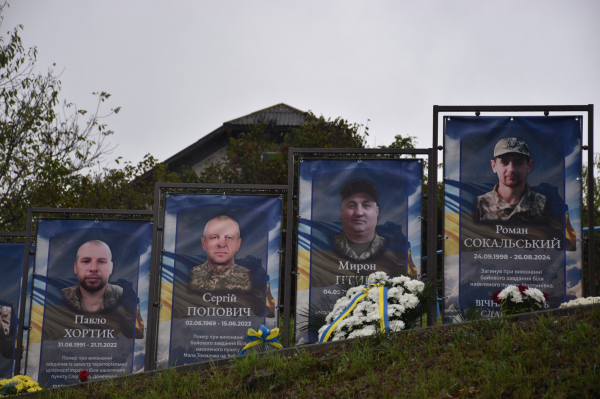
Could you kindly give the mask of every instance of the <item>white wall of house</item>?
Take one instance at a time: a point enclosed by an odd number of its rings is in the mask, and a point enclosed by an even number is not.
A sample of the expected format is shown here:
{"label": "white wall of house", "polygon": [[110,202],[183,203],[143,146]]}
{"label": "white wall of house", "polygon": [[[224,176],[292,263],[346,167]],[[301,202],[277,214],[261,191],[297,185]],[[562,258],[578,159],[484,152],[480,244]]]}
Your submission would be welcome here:
{"label": "white wall of house", "polygon": [[205,159],[192,167],[193,170],[199,175],[207,166],[209,162],[209,161],[214,163],[215,162],[226,156],[226,147],[223,147],[223,148],[210,155],[210,156]]}

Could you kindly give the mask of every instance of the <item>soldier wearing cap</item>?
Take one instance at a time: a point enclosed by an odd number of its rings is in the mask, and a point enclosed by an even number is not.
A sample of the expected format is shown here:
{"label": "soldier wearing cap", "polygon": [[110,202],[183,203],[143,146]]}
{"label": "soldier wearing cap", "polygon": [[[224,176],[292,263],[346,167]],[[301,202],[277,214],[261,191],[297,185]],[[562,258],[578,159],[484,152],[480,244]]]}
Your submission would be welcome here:
{"label": "soldier wearing cap", "polygon": [[532,170],[534,162],[531,158],[529,147],[525,141],[516,137],[509,137],[499,140],[494,149],[494,158],[490,162],[492,169],[498,176],[499,181],[491,191],[476,198],[476,220],[483,222],[546,222],[546,212],[547,200],[544,195],[531,191],[526,183],[526,175]]}
{"label": "soldier wearing cap", "polygon": [[[191,281],[190,286],[193,291],[215,295],[236,294],[243,302],[250,302],[254,312],[262,316],[264,312],[264,286],[260,287],[252,284],[252,272],[248,269],[235,263],[235,255],[241,246],[242,240],[238,223],[231,217],[224,215],[220,215],[208,220],[204,230],[204,235],[201,239],[202,246],[207,255],[207,261],[192,268],[190,272]],[[266,317],[272,317],[274,313],[274,301],[269,288],[267,294],[267,312]]]}

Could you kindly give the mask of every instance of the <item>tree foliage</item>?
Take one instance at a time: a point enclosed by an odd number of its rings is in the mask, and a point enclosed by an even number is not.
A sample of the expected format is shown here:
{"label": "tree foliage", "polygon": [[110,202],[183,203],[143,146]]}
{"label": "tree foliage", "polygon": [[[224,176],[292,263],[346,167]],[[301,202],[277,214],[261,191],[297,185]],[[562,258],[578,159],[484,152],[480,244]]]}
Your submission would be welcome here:
{"label": "tree foliage", "polygon": [[[119,112],[119,108],[110,109],[103,115],[99,114],[101,106],[111,95],[105,92],[93,93],[97,98],[97,107],[84,121],[87,111],[78,109],[74,104],[65,101],[61,106],[59,98],[61,81],[51,68],[45,73],[36,73],[37,48],[24,49],[19,33],[24,27],[20,25],[7,33],[7,37],[0,37],[0,227],[4,229],[15,229],[24,227],[24,213],[29,203],[36,206],[67,206],[61,198],[63,192],[68,191],[80,172],[97,165],[110,150],[105,142],[105,138],[113,133],[101,121],[104,117]],[[7,7],[6,3],[0,7],[0,27]]]}
{"label": "tree foliage", "polygon": [[333,120],[315,116],[312,112],[308,112],[304,123],[284,133],[275,133],[276,129],[273,123],[265,121],[252,126],[248,133],[242,133],[239,138],[231,138],[227,147],[225,158],[212,162],[201,172],[199,180],[204,183],[257,184],[287,184],[288,149],[292,147],[297,148],[365,148],[368,128],[361,133],[362,124],[352,124],[342,118],[337,118]]}
{"label": "tree foliage", "polygon": [[[594,222],[595,226],[600,226],[600,153],[594,153],[594,163],[591,170],[594,176],[594,192],[593,190],[594,206],[591,211],[594,213]],[[589,187],[588,186],[588,176],[590,172],[589,165],[584,164],[582,172],[583,184],[583,197],[582,220],[583,225],[587,225],[588,217],[590,210],[588,198]],[[584,257],[583,272],[584,296],[589,296],[589,268],[588,243],[584,247]],[[595,255],[596,265],[600,264],[600,246],[597,241],[594,249]],[[600,292],[600,270],[596,266],[596,293]],[[600,237],[597,233],[594,237],[599,241]],[[589,236],[590,232],[585,236]]]}

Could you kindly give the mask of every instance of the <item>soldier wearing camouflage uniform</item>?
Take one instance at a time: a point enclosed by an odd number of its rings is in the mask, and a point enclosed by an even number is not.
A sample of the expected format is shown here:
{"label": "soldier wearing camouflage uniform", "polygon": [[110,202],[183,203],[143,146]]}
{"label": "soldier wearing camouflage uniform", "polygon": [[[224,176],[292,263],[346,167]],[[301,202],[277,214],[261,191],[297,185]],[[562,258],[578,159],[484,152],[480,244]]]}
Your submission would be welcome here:
{"label": "soldier wearing camouflage uniform", "polygon": [[[380,194],[374,184],[366,180],[354,180],[345,184],[339,192],[342,200],[341,211],[343,233],[330,238],[331,248],[345,259],[360,262],[366,261],[378,263],[384,268],[391,267],[390,273],[394,266],[406,266],[406,261],[396,259],[397,254],[392,254],[390,250],[390,239],[377,234],[376,229],[379,212],[378,202]],[[409,251],[407,272],[412,275],[416,275],[416,269]]]}
{"label": "soldier wearing camouflage uniform", "polygon": [[482,222],[508,222],[515,223],[528,222],[539,223],[546,222],[548,201],[544,195],[531,191],[526,183],[526,174],[532,171],[533,164],[528,145],[524,140],[514,137],[510,137],[499,140],[494,149],[494,159],[490,161],[493,171],[498,175],[499,181],[491,191],[476,198],[475,220]]}
{"label": "soldier wearing camouflage uniform", "polygon": [[14,334],[11,334],[11,316],[12,310],[10,306],[5,306],[0,303],[0,356],[6,359],[12,359],[13,355],[14,343]]}
{"label": "soldier wearing camouflage uniform", "polygon": [[[138,304],[138,300],[131,283],[124,280],[117,281],[120,285],[108,283],[109,278],[113,271],[112,252],[106,243],[100,240],[90,240],[79,247],[74,265],[74,271],[77,276],[78,284],[61,290],[63,302],[69,309],[79,315],[100,315],[116,328],[115,330],[129,338],[144,338],[144,324]],[[63,323],[73,318],[70,314],[64,313],[66,320],[59,323]]]}
{"label": "soldier wearing camouflage uniform", "polygon": [[[207,254],[207,261],[200,265],[193,267],[190,272],[190,289],[200,293],[209,293],[213,295],[220,295],[235,294],[237,303],[241,306],[249,306],[256,315],[263,315],[265,311],[264,288],[252,283],[252,272],[248,269],[235,263],[235,256],[241,245],[242,240],[238,223],[228,216],[222,215],[210,219],[204,230],[204,237],[201,238],[202,246]],[[267,284],[267,298],[266,317],[273,317],[275,303]]]}

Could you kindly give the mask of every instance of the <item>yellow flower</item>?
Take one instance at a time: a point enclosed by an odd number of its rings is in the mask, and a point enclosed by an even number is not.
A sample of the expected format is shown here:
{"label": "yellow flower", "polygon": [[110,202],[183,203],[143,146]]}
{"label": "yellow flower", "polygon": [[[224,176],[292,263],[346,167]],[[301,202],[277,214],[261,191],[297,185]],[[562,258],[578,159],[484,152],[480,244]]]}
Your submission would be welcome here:
{"label": "yellow flower", "polygon": [[27,390],[27,392],[33,392],[40,391],[43,389],[39,387],[39,386],[37,387],[33,387]]}

